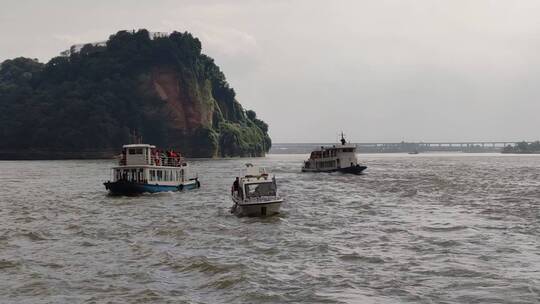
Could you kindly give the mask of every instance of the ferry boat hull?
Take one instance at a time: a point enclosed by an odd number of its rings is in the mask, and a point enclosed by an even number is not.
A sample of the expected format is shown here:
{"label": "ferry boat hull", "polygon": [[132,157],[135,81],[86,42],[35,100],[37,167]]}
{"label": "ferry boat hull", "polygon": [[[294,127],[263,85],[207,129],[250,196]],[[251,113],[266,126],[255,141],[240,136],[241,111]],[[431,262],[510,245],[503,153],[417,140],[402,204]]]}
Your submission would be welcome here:
{"label": "ferry boat hull", "polygon": [[231,209],[231,213],[232,213],[238,216],[252,216],[256,217],[261,216],[271,216],[280,213],[280,209],[283,199],[277,199],[269,201],[253,203],[242,202],[239,198],[233,196],[232,199],[235,203]]}
{"label": "ferry boat hull", "polygon": [[120,180],[122,181],[109,182],[105,182],[104,185],[111,195],[134,195],[146,193],[171,192],[190,190],[199,188],[200,184],[198,180],[193,180],[176,185],[165,185],[141,183]]}
{"label": "ferry boat hull", "polygon": [[358,175],[362,173],[366,168],[367,170],[367,166],[358,165],[344,168],[323,169],[316,169],[302,168],[302,172],[339,172],[349,174],[354,174]]}

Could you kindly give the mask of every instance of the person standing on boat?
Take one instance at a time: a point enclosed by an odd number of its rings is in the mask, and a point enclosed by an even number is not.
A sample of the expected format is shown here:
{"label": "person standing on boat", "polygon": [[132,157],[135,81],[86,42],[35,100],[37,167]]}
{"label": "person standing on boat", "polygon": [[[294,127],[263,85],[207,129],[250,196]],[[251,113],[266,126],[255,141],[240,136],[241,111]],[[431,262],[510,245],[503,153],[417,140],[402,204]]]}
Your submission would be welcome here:
{"label": "person standing on boat", "polygon": [[235,191],[237,194],[239,191],[239,177],[236,177],[235,182],[234,180],[233,185],[231,190],[231,194],[234,195]]}
{"label": "person standing on boat", "polygon": [[165,151],[161,151],[161,162],[162,166],[166,166],[167,164],[167,156]]}
{"label": "person standing on boat", "polygon": [[182,158],[182,154],[179,152],[177,152],[178,165],[181,166],[182,166],[183,161]]}
{"label": "person standing on boat", "polygon": [[155,162],[156,165],[159,166],[160,166],[161,162],[160,161],[160,153],[158,149],[156,149],[155,152],[154,156]]}
{"label": "person standing on boat", "polygon": [[176,152],[172,149],[170,151],[171,164],[174,166],[177,166],[178,164],[177,160],[177,156]]}
{"label": "person standing on boat", "polygon": [[126,159],[127,161],[126,154],[126,149],[122,149],[121,156],[121,160],[120,165],[126,165]]}
{"label": "person standing on boat", "polygon": [[170,149],[165,152],[167,155],[167,166],[172,166],[172,150]]}

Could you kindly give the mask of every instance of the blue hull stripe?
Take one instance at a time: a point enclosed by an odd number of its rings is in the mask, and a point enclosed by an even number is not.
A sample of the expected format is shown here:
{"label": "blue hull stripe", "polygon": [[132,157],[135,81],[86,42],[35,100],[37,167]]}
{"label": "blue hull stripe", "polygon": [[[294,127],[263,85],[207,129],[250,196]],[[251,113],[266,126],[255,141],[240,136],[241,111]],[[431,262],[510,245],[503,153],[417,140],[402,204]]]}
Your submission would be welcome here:
{"label": "blue hull stripe", "polygon": [[164,192],[179,191],[196,189],[199,185],[198,181],[187,183],[176,186],[163,185],[153,184],[142,184],[127,182],[108,182],[104,183],[105,187],[113,194],[128,194],[153,193]]}

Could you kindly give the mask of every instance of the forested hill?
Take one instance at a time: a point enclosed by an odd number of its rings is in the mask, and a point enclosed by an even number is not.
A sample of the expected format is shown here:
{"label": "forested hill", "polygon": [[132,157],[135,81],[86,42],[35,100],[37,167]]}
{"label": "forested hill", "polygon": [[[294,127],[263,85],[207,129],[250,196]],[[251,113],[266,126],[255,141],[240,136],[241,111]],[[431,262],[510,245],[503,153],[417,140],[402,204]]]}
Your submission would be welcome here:
{"label": "forested hill", "polygon": [[245,111],[235,98],[235,92],[228,84],[223,73],[211,58],[201,53],[201,42],[188,33],[174,32],[168,36],[152,37],[146,29],[135,32],[121,31],[111,36],[106,44],[98,45],[89,44],[66,56],[55,57],[45,64],[26,58],[18,58],[4,61],[0,67],[0,158],[68,158],[110,156],[119,151],[121,145],[128,143],[131,134],[135,132],[142,136],[144,142],[157,145],[163,148],[175,148],[192,157],[239,156],[261,156],[271,147],[267,124],[257,118],[254,111]]}

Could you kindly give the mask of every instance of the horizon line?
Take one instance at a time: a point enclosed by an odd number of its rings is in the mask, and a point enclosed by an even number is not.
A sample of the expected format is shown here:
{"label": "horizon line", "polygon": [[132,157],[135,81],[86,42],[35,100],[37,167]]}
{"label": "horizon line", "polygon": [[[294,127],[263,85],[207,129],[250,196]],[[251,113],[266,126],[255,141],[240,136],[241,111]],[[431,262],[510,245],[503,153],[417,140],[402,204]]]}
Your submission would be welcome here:
{"label": "horizon line", "polygon": [[[499,141],[491,140],[486,140],[470,141],[472,140],[464,141],[348,141],[349,143],[362,144],[396,144],[403,143],[424,144],[422,143],[429,144],[463,144],[486,143],[513,143],[526,142],[530,143],[540,141],[539,138],[535,140],[497,140]],[[332,144],[336,142],[327,142],[321,141],[319,142],[273,142],[272,145],[277,144]]]}

